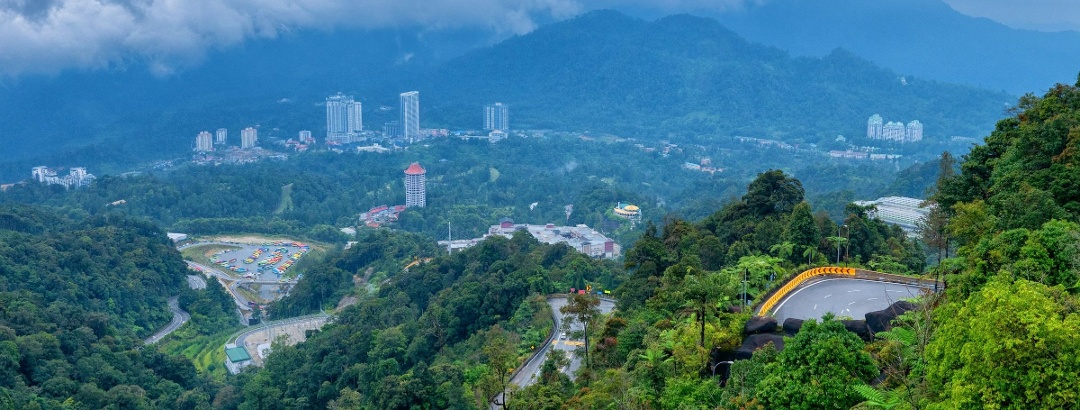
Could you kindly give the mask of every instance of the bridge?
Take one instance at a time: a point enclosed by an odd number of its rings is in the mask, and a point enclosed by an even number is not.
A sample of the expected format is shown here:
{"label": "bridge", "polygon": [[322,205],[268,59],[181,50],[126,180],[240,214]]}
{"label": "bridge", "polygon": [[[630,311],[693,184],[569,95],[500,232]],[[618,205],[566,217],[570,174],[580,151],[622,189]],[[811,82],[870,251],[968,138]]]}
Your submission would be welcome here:
{"label": "bridge", "polygon": [[829,311],[836,315],[862,319],[866,313],[884,309],[898,300],[916,297],[924,293],[935,292],[938,288],[938,282],[916,277],[897,275],[855,268],[830,266],[810,269],[798,274],[767,296],[755,313],[759,316],[775,316],[779,323],[788,318],[805,319],[819,318]]}

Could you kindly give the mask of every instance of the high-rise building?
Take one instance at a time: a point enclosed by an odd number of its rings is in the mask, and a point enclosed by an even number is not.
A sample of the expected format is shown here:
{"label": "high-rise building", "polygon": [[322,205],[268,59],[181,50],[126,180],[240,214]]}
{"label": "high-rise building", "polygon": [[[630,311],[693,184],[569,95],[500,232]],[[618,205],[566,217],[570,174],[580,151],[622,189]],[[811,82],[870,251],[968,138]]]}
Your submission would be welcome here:
{"label": "high-rise building", "polygon": [[247,149],[254,148],[257,144],[257,130],[251,127],[247,127],[241,131],[241,149]]}
{"label": "high-rise building", "polygon": [[348,107],[348,133],[352,136],[359,135],[363,130],[362,104],[358,101],[353,101]]}
{"label": "high-rise building", "polygon": [[402,135],[408,142],[414,142],[419,139],[420,135],[419,91],[411,91],[400,94],[401,128]]}
{"label": "high-rise building", "polygon": [[208,152],[213,151],[213,136],[210,132],[206,131],[201,131],[197,136],[195,142],[195,150],[199,152]]}
{"label": "high-rise building", "polygon": [[383,124],[383,135],[386,137],[398,137],[402,136],[400,122],[398,121],[390,121]]}
{"label": "high-rise building", "polygon": [[867,128],[867,137],[870,139],[881,139],[883,136],[883,118],[878,114],[874,114],[869,118]]}
{"label": "high-rise building", "polygon": [[508,107],[497,101],[496,103],[485,106],[485,111],[484,129],[491,131],[507,131],[509,128]]}
{"label": "high-rise building", "polygon": [[425,207],[426,203],[426,171],[418,162],[414,162],[404,171],[405,177],[406,208],[415,207]]}
{"label": "high-rise building", "polygon": [[907,124],[906,129],[905,142],[916,142],[920,141],[923,137],[923,126],[919,120],[913,120]]}
{"label": "high-rise building", "polygon": [[326,142],[332,142],[345,143],[352,142],[355,136],[359,134],[363,129],[362,112],[362,104],[354,99],[352,96],[347,96],[340,93],[326,98],[326,112],[327,126]]}
{"label": "high-rise building", "polygon": [[298,140],[302,143],[306,144],[310,144],[314,143],[314,139],[310,130],[301,130],[298,134]]}
{"label": "high-rise building", "polygon": [[887,141],[902,142],[906,133],[905,126],[902,122],[896,122],[890,121],[883,126],[883,139]]}
{"label": "high-rise building", "polygon": [[220,128],[216,130],[216,135],[215,144],[225,144],[227,141],[227,137],[228,131],[224,128]]}

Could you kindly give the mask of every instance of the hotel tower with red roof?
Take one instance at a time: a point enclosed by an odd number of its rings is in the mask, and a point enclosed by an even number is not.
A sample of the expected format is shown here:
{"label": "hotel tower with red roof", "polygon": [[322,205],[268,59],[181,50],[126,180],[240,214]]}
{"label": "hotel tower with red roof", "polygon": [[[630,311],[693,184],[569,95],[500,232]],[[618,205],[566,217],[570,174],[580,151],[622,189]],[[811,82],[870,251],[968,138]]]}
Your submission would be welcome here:
{"label": "hotel tower with red roof", "polygon": [[406,200],[405,204],[406,208],[417,207],[425,207],[426,203],[426,193],[425,189],[426,177],[426,171],[418,162],[414,162],[404,171],[405,175],[405,186]]}

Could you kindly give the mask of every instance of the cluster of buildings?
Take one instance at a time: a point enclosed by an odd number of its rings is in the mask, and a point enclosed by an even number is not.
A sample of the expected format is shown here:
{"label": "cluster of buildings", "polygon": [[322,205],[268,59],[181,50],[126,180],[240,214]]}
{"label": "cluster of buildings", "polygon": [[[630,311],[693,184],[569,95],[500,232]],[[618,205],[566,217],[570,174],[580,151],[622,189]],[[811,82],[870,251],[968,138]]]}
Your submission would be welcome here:
{"label": "cluster of buildings", "polygon": [[723,172],[725,169],[712,166],[711,159],[707,158],[702,158],[699,163],[685,162],[684,161],[683,168],[691,171],[706,172],[711,174],[715,174],[717,172]]}
{"label": "cluster of buildings", "polygon": [[867,138],[874,140],[882,140],[902,143],[917,142],[922,140],[923,136],[923,125],[917,120],[913,120],[905,125],[903,122],[895,122],[891,121],[887,122],[878,114],[874,114],[868,119],[867,128]]}
{"label": "cluster of buildings", "polygon": [[[225,145],[227,143],[228,131],[226,128],[219,128],[213,135],[208,131],[202,131],[196,136],[195,141],[194,151],[202,153],[215,151],[215,146]],[[251,149],[256,147],[258,142],[257,130],[251,126],[241,130],[241,149]]]}
{"label": "cluster of buildings", "polygon": [[866,150],[835,150],[829,151],[829,156],[833,158],[856,159],[883,160],[895,160],[904,157],[900,154],[887,154],[873,153]]}
{"label": "cluster of buildings", "polygon": [[471,239],[438,241],[439,245],[444,246],[451,252],[456,249],[461,249],[473,246],[491,236],[501,236],[509,238],[516,232],[522,230],[527,232],[540,242],[548,244],[555,244],[562,243],[590,257],[611,259],[619,257],[622,248],[611,239],[583,224],[572,226],[556,226],[552,224],[541,225],[515,224],[510,218],[505,218],[496,225],[492,225],[483,237]]}
{"label": "cluster of buildings", "polygon": [[95,176],[87,172],[85,167],[74,167],[70,169],[68,174],[61,176],[54,170],[52,170],[45,166],[32,167],[32,179],[41,183],[48,185],[62,185],[66,188],[76,188],[88,186],[95,178]]}
{"label": "cluster of buildings", "polygon": [[914,233],[917,229],[919,222],[925,219],[930,210],[923,205],[924,201],[920,199],[905,197],[892,196],[888,197],[884,197],[869,201],[855,201],[854,204],[865,207],[874,205],[874,209],[867,216],[880,219],[883,221],[900,227],[906,232],[910,234]]}
{"label": "cluster of buildings", "polygon": [[[326,98],[326,143],[330,145],[338,145],[365,141],[376,132],[365,132],[363,125],[362,103],[353,97],[339,93]],[[383,138],[395,138],[411,144],[425,139],[451,136],[448,129],[424,129],[420,127],[420,100],[419,91],[409,91],[399,94],[399,114],[397,120],[387,122],[383,124],[381,132]],[[487,138],[494,142],[506,137],[506,133],[509,129],[509,109],[507,105],[498,102],[484,106],[484,130],[488,132]]]}

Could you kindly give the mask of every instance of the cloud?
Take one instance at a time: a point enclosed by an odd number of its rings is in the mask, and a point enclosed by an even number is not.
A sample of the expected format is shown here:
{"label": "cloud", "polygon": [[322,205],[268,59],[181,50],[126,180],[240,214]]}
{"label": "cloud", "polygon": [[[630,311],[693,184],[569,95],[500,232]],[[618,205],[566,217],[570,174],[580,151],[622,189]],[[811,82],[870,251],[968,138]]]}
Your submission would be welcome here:
{"label": "cloud", "polygon": [[1080,9],[1077,5],[1075,0],[1028,0],[1024,1],[1010,0],[945,0],[945,2],[959,12],[977,17],[985,17],[1016,28],[1051,31],[1066,30],[1080,30]]}
{"label": "cloud", "polygon": [[464,27],[480,27],[501,35],[523,34],[535,29],[537,18],[558,19],[570,17],[585,10],[578,0],[0,0],[0,73],[11,75],[26,73],[50,73],[70,68],[95,69],[122,66],[131,61],[144,61],[155,72],[166,75],[177,66],[199,60],[208,49],[228,47],[253,38],[272,38],[289,31],[307,29],[366,28],[386,28],[404,26],[421,26],[436,29]]}

